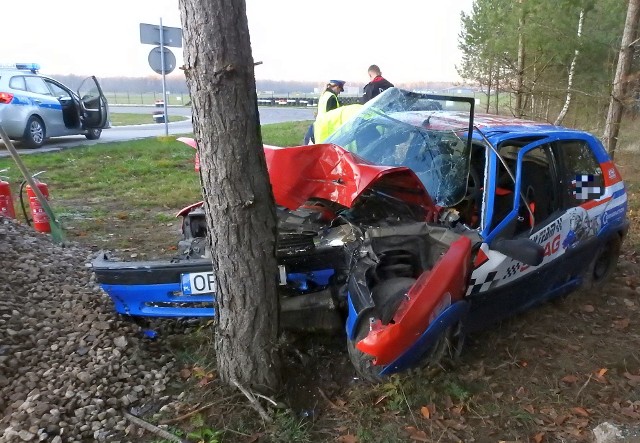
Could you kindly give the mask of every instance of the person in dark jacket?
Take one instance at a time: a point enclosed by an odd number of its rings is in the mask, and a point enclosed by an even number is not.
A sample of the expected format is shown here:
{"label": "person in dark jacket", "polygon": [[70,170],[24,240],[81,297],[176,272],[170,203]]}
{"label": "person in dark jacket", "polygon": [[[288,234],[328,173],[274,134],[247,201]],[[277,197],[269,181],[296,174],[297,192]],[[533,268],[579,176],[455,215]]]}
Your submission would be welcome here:
{"label": "person in dark jacket", "polygon": [[363,104],[372,99],[378,95],[385,90],[395,86],[384,78],[382,76],[380,68],[376,65],[371,65],[368,69],[368,74],[371,81],[364,87],[364,94],[362,98],[362,102]]}

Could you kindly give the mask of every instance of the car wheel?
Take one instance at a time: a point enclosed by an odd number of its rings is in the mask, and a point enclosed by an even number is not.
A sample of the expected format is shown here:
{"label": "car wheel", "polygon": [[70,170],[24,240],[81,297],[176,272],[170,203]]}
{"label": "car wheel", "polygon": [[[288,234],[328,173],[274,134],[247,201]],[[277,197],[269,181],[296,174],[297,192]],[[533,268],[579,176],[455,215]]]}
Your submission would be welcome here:
{"label": "car wheel", "polygon": [[[459,357],[463,345],[462,324],[447,327],[440,335],[428,352],[424,354],[416,368],[432,368],[440,366],[444,360],[451,361]],[[369,324],[365,322],[359,326],[355,341],[347,339],[347,346],[350,359],[358,374],[365,380],[375,383],[379,383],[384,381],[385,377],[379,374],[384,367],[374,365],[372,357],[356,348],[355,344],[369,333]]]}
{"label": "car wheel", "polygon": [[85,135],[85,137],[89,140],[96,140],[100,138],[102,130],[100,129],[89,129]]}
{"label": "car wheel", "polygon": [[37,148],[41,147],[44,143],[46,136],[46,130],[43,121],[39,117],[35,116],[31,116],[27,122],[23,139],[23,143],[30,148]]}
{"label": "car wheel", "polygon": [[621,248],[621,240],[619,235],[613,234],[604,245],[599,248],[591,265],[586,279],[587,287],[596,288],[603,286],[611,277],[615,271]]}

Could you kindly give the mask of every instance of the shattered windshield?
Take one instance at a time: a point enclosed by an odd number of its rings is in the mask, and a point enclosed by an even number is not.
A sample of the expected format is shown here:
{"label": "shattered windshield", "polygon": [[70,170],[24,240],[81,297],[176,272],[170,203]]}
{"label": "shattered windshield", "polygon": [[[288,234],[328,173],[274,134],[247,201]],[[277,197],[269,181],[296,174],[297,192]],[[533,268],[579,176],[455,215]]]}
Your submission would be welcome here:
{"label": "shattered windshield", "polygon": [[474,99],[463,97],[449,97],[407,91],[392,87],[366,104],[359,113],[336,131],[324,142],[338,145],[377,165],[409,167],[417,175],[436,204],[443,206],[452,206],[460,202],[465,196],[469,173],[470,139]]}

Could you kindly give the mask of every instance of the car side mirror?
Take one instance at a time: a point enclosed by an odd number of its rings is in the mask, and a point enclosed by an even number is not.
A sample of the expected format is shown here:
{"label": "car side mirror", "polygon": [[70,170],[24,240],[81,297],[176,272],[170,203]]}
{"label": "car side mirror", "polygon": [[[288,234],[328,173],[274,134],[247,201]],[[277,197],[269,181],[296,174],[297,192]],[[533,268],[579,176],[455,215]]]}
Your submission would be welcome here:
{"label": "car side mirror", "polygon": [[500,252],[509,257],[530,266],[536,266],[542,263],[544,256],[544,250],[543,246],[528,238],[510,239],[501,239],[500,238],[492,242],[490,246],[493,250]]}

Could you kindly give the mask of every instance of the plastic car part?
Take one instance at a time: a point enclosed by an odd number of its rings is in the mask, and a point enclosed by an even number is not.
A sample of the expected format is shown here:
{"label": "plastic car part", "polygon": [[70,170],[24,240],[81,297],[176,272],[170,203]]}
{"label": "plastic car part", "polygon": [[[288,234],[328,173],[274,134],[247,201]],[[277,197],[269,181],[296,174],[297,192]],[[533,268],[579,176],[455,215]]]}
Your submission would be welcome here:
{"label": "plastic car part", "polygon": [[385,326],[378,321],[372,324],[371,332],[356,344],[356,348],[375,357],[375,364],[385,366],[397,359],[407,351],[413,345],[416,337],[425,332],[432,321],[450,305],[461,298],[466,287],[466,278],[469,272],[471,243],[467,237],[461,237],[450,245],[449,249],[431,270],[423,273],[409,291],[406,299],[400,305],[394,316],[393,321]]}

